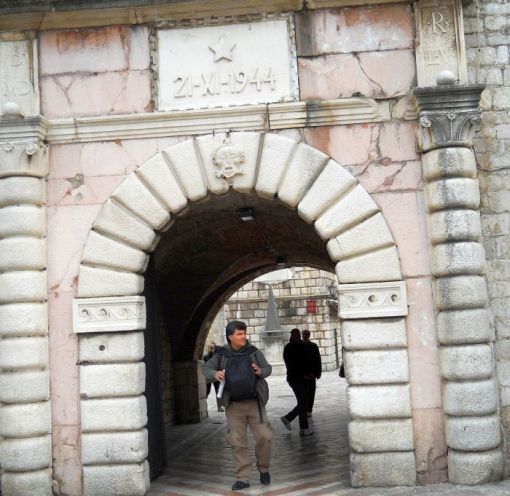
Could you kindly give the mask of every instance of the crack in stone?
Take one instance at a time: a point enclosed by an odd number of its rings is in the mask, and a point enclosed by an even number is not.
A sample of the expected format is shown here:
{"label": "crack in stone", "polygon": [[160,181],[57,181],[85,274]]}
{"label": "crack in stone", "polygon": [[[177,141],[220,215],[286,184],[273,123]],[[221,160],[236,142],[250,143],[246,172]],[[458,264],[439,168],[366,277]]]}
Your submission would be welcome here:
{"label": "crack in stone", "polygon": [[354,58],[357,60],[360,69],[367,79],[379,89],[381,93],[381,96],[385,96],[385,92],[382,86],[374,80],[369,76],[364,68],[359,55],[358,53],[353,53]]}

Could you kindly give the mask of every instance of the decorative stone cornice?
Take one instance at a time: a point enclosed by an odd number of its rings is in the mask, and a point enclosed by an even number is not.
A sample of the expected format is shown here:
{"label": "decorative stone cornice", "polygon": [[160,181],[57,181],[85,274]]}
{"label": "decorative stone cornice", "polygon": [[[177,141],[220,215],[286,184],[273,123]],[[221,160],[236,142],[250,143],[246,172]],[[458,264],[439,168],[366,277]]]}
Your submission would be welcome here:
{"label": "decorative stone cornice", "polygon": [[359,284],[344,284],[338,285],[338,299],[339,317],[343,319],[364,319],[371,318],[405,316],[408,312],[405,281],[396,281],[390,282]]}
{"label": "decorative stone cornice", "polygon": [[73,300],[73,329],[75,333],[113,332],[145,329],[146,322],[145,299],[143,296],[128,296],[126,297],[84,298],[78,298]]}
{"label": "decorative stone cornice", "polygon": [[290,102],[192,110],[158,112],[109,116],[54,119],[48,121],[48,134],[47,139],[50,144],[73,143],[126,139],[133,139],[206,134],[212,131],[241,131],[256,130],[265,131],[281,129],[379,122],[390,121],[389,102],[356,97],[316,102]]}
{"label": "decorative stone cornice", "polygon": [[0,117],[0,177],[19,176],[45,177],[48,172],[48,147],[45,141],[47,126],[45,119],[39,116],[27,118],[10,116]]}
{"label": "decorative stone cornice", "polygon": [[472,147],[472,140],[475,133],[480,127],[480,111],[479,106],[480,96],[485,86],[477,85],[464,86],[450,85],[437,86],[439,87],[419,88],[414,90],[419,111],[420,137],[420,148],[425,152],[433,149],[454,146]]}

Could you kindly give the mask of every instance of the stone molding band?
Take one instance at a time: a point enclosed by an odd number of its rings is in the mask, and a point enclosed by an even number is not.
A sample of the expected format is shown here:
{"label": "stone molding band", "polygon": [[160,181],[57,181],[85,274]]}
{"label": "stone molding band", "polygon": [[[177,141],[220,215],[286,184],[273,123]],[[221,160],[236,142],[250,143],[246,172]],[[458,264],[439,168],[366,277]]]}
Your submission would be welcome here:
{"label": "stone molding band", "polygon": [[493,339],[489,323],[484,253],[481,243],[480,215],[478,210],[480,198],[472,139],[480,119],[478,105],[482,87],[446,85],[435,88],[420,88],[415,90],[420,112],[422,158],[429,213],[429,235],[431,242],[431,261],[438,333],[440,366],[444,382],[443,395],[446,440],[448,447],[448,469],[450,483],[473,485],[500,479],[503,474],[503,461],[498,413],[498,396],[495,378],[491,343]]}

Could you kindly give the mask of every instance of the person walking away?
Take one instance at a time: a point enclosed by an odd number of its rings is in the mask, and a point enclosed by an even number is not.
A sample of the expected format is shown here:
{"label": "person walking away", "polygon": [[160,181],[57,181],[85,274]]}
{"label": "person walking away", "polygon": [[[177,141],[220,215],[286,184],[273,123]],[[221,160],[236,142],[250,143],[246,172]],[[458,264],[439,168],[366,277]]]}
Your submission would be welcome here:
{"label": "person walking away", "polygon": [[[211,388],[211,383],[214,387],[216,399],[217,409],[218,412],[223,412],[224,410],[221,404],[221,400],[217,396],[219,388],[220,382],[216,380],[212,383],[208,382],[206,385],[206,400],[210,394]],[[213,356],[216,351],[217,347],[215,342],[211,341],[208,346],[208,353],[203,356],[204,363],[208,361]]]}
{"label": "person walking away", "polygon": [[311,371],[305,378],[307,389],[308,402],[307,407],[307,416],[311,418],[313,409],[316,391],[316,382],[321,376],[322,371],[321,354],[318,345],[310,340],[310,330],[302,330],[302,337],[303,341],[307,347],[308,353],[308,357],[307,359],[310,365]]}
{"label": "person walking away", "polygon": [[265,408],[270,393],[265,378],[271,374],[272,368],[261,351],[249,343],[246,333],[246,323],[235,320],[228,323],[226,327],[227,344],[211,357],[203,366],[203,372],[208,382],[225,381],[222,399],[225,409],[227,423],[228,439],[233,451],[236,480],[232,486],[233,491],[241,490],[250,487],[251,463],[251,455],[248,447],[247,428],[249,427],[255,441],[255,454],[261,484],[268,485],[271,481],[269,470],[270,466],[272,433]]}
{"label": "person walking away", "polygon": [[309,426],[307,414],[308,397],[305,376],[310,373],[309,364],[307,360],[308,354],[307,347],[301,339],[301,334],[298,328],[291,329],[290,341],[284,346],[283,356],[287,371],[287,381],[294,393],[297,401],[296,406],[284,416],[281,417],[281,421],[288,430],[292,430],[291,422],[297,417],[299,417],[300,434],[305,436],[313,434],[313,430]]}

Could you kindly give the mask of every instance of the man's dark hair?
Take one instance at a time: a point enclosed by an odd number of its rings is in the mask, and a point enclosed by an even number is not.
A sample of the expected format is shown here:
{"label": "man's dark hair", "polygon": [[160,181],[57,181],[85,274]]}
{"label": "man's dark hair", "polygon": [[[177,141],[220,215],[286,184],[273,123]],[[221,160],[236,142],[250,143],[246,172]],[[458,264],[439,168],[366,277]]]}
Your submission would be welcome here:
{"label": "man's dark hair", "polygon": [[236,329],[237,330],[241,330],[246,331],[247,329],[245,322],[238,320],[234,320],[227,323],[225,331],[226,331],[226,335],[227,341],[230,341],[229,336],[233,335]]}

